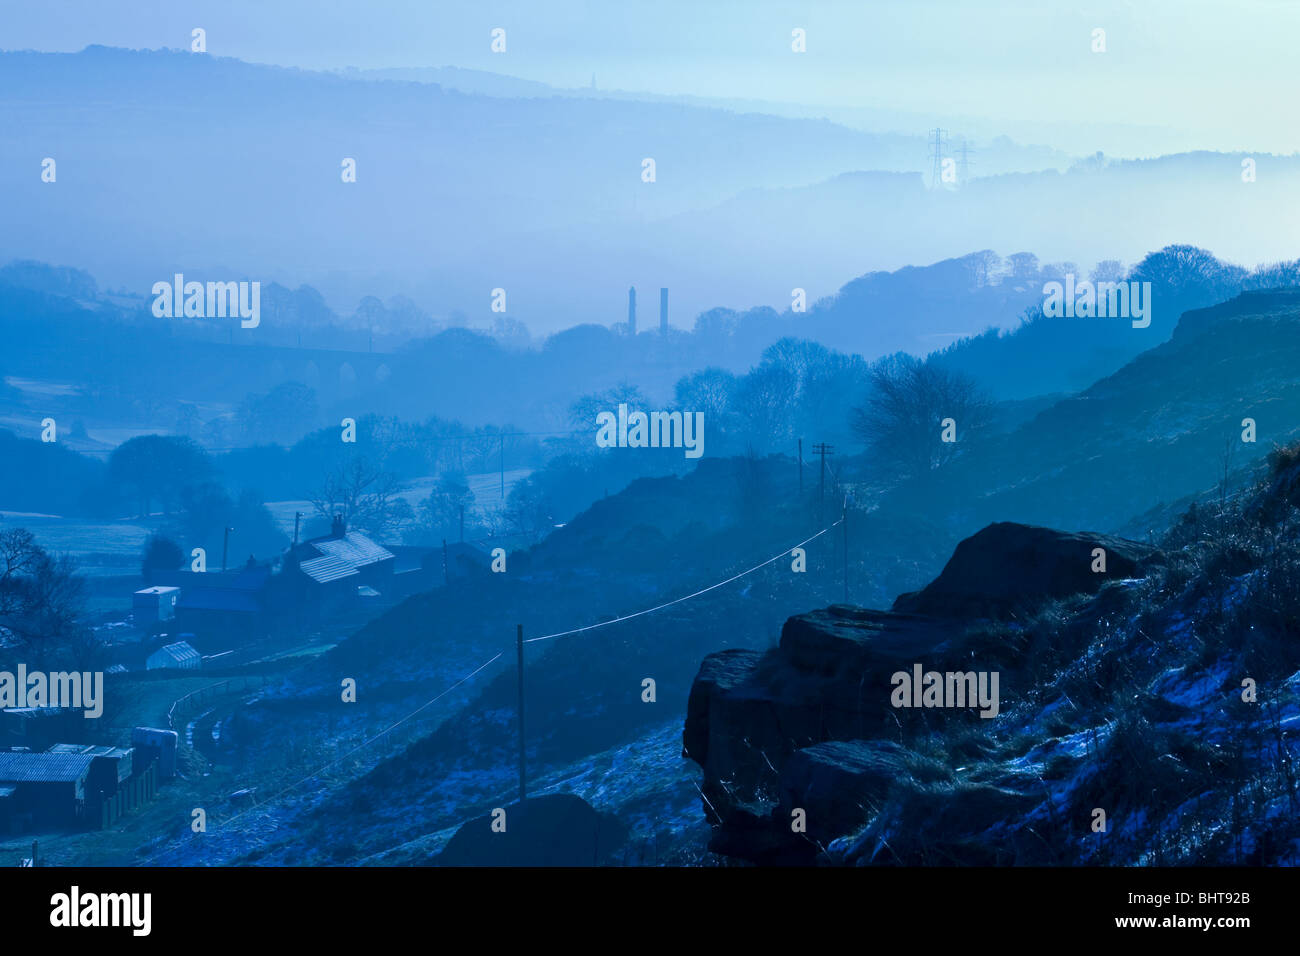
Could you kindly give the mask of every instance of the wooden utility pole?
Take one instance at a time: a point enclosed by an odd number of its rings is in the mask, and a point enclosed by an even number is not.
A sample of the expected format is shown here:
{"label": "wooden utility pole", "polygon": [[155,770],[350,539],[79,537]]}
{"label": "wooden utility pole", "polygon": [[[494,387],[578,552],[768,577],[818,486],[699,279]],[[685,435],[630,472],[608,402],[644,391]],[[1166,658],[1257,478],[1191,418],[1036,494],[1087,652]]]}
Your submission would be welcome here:
{"label": "wooden utility pole", "polygon": [[845,496],[842,514],[843,534],[843,573],[844,595],[844,603],[848,605],[849,601],[848,571],[849,567],[848,548],[849,548],[847,495]]}
{"label": "wooden utility pole", "polygon": [[814,444],[813,449],[814,453],[820,455],[821,462],[820,469],[819,512],[824,511],[824,501],[826,466],[826,456],[834,454],[833,447],[825,442]]}
{"label": "wooden utility pole", "polygon": [[299,539],[300,518],[303,517],[303,513],[295,511],[295,527],[293,543],[294,547],[297,547]]}
{"label": "wooden utility pole", "polygon": [[519,796],[521,807],[526,798],[525,730],[524,709],[524,649],[522,624],[518,624],[517,629],[517,663],[518,685],[518,725],[519,747]]}
{"label": "wooden utility pole", "polygon": [[224,527],[223,536],[222,572],[226,572],[227,568],[228,542],[229,533],[234,530],[232,527]]}

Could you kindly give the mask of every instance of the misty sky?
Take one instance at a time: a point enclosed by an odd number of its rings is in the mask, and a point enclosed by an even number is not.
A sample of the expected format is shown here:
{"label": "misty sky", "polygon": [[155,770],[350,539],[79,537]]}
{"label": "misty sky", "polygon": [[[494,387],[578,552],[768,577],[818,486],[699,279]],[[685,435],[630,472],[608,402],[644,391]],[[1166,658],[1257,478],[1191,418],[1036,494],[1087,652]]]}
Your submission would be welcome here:
{"label": "misty sky", "polygon": [[[1089,143],[1068,135],[1071,128],[1129,125],[1179,131],[1176,140],[1135,130],[1120,140],[1119,153],[1143,156],[1169,147],[1286,152],[1300,151],[1300,108],[1284,87],[1300,38],[1300,5],[1290,0],[1236,0],[1231,5],[1193,0],[1124,0],[1083,5],[1024,0],[992,4],[958,0],[899,0],[801,3],[766,0],[662,0],[651,6],[588,0],[442,3],[431,0],[373,0],[358,5],[298,0],[219,0],[147,5],[134,0],[70,0],[44,5],[4,1],[0,6],[0,48],[73,52],[93,43],[136,48],[186,48],[194,25],[208,30],[208,53],[303,68],[451,66],[488,70],[563,86],[586,86],[595,73],[600,87],[985,117],[1006,121],[1006,131],[1024,138],[1025,120],[1057,125],[1039,141],[1078,151]],[[488,31],[499,26],[508,30],[508,53],[491,54]],[[808,54],[790,53],[790,30],[797,26],[808,30]],[[1108,51],[1098,56],[1089,49],[1094,27],[1106,29]],[[1114,137],[1098,144],[1116,150]]]}

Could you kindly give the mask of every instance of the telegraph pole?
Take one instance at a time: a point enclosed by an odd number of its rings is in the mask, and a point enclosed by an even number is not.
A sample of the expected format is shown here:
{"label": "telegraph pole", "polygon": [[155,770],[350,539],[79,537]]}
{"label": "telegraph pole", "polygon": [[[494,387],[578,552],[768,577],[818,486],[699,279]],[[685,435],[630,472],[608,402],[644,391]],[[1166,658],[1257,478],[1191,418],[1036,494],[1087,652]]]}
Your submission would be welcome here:
{"label": "telegraph pole", "polygon": [[524,715],[524,649],[522,624],[518,624],[517,629],[517,663],[518,685],[518,700],[519,772],[519,796],[521,808],[526,798],[525,730]]}
{"label": "telegraph pole", "polygon": [[224,573],[227,569],[228,542],[229,533],[235,529],[232,527],[225,527],[223,534],[222,570]]}
{"label": "telegraph pole", "polygon": [[301,516],[302,518],[304,513],[295,511],[295,527],[293,545],[296,549],[299,539],[299,529]]}
{"label": "telegraph pole", "polygon": [[848,571],[849,566],[848,551],[848,517],[847,496],[846,494],[844,501],[841,521],[843,525],[843,569],[844,601],[845,605],[849,603]]}
{"label": "telegraph pole", "polygon": [[823,442],[814,444],[813,449],[814,453],[820,455],[821,460],[819,498],[819,509],[824,506],[825,479],[826,469],[826,456],[834,454],[833,446]]}

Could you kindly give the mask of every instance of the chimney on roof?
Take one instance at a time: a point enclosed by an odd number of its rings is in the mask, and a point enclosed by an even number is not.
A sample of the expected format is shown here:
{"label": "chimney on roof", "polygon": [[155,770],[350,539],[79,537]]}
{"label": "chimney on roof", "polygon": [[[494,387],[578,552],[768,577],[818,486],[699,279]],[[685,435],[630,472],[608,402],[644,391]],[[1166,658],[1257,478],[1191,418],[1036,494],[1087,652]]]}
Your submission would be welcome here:
{"label": "chimney on roof", "polygon": [[331,531],[331,537],[340,538],[344,536],[346,532],[346,524],[342,514],[335,514],[333,517]]}

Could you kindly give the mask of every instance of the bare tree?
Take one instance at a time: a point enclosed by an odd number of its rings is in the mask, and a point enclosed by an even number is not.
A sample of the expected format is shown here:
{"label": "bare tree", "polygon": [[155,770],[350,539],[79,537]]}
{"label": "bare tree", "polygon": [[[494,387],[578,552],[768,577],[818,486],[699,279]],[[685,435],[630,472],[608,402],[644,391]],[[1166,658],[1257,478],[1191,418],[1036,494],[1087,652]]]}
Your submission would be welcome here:
{"label": "bare tree", "polygon": [[[961,373],[900,353],[875,362],[870,371],[870,392],[864,405],[851,411],[851,422],[854,432],[880,460],[896,467],[902,477],[921,477],[947,465],[961,452],[961,442],[982,431],[990,421],[991,403],[973,379]],[[943,421],[953,419],[957,442],[943,441]]]}
{"label": "bare tree", "polygon": [[604,411],[616,411],[619,404],[627,404],[630,410],[646,408],[646,400],[638,387],[627,382],[623,382],[602,392],[583,395],[572,403],[569,410],[569,423],[576,434],[595,433],[595,419],[597,414]]}
{"label": "bare tree", "polygon": [[774,361],[760,364],[740,381],[734,401],[746,427],[746,434],[760,441],[767,447],[783,446],[792,436],[794,411],[800,384],[797,374],[785,366]]}
{"label": "bare tree", "polygon": [[149,515],[157,502],[166,510],[175,510],[185,488],[199,483],[212,473],[213,465],[207,453],[191,439],[151,434],[133,437],[113,450],[108,462],[110,479],[122,492],[136,495],[141,516]]}
{"label": "bare tree", "polygon": [[474,496],[463,474],[444,474],[436,481],[428,497],[419,503],[418,510],[418,523],[408,531],[408,539],[429,543],[436,543],[440,540],[458,540],[462,529],[467,529],[472,538],[481,524],[479,513],[474,507]]}
{"label": "bare tree", "polygon": [[737,386],[737,377],[732,373],[719,367],[708,367],[683,377],[675,385],[675,404],[683,410],[703,412],[711,424],[720,421],[727,413]]}
{"label": "bare tree", "polygon": [[1040,268],[1037,256],[1028,252],[1019,252],[1006,257],[1012,280],[1019,280],[1034,279],[1038,277]]}
{"label": "bare tree", "polygon": [[0,532],[0,633],[31,660],[42,661],[57,653],[76,651],[83,636],[78,621],[83,606],[84,584],[66,558],[52,558],[37,542],[29,531],[19,528]]}
{"label": "bare tree", "polygon": [[1127,272],[1122,262],[1118,260],[1103,260],[1098,262],[1090,273],[1088,278],[1093,282],[1112,281],[1116,282],[1123,281],[1126,277]]}
{"label": "bare tree", "polygon": [[1002,259],[997,253],[991,250],[983,250],[969,255],[964,259],[968,262],[975,288],[981,288],[990,284],[991,277],[997,274],[1002,265]]}
{"label": "bare tree", "polygon": [[385,469],[380,460],[358,454],[349,457],[336,465],[326,476],[322,485],[311,497],[315,511],[328,519],[341,514],[348,527],[366,531],[377,536],[388,536],[396,533],[414,518],[410,505],[399,495],[403,484],[396,474]]}

